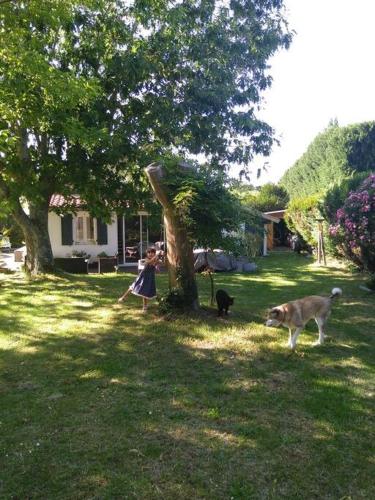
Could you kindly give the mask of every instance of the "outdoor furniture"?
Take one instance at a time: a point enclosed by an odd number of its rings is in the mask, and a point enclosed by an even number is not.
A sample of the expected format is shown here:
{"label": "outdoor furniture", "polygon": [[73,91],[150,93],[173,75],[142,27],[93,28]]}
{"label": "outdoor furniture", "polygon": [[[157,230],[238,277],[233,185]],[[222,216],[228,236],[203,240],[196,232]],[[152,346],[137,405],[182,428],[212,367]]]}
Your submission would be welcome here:
{"label": "outdoor furniture", "polygon": [[26,253],[26,246],[24,246],[19,248],[14,251],[14,261],[17,262],[24,262],[25,257]]}
{"label": "outdoor furniture", "polygon": [[55,257],[54,262],[56,267],[66,272],[77,274],[88,274],[88,263],[89,259],[82,257],[66,257],[68,258]]}
{"label": "outdoor furniture", "polygon": [[113,256],[108,256],[110,257],[98,257],[98,272],[101,273],[115,272],[117,263],[117,257]]}
{"label": "outdoor furniture", "polygon": [[125,247],[125,257],[132,258],[138,260],[139,256],[138,246],[129,246],[127,247]]}

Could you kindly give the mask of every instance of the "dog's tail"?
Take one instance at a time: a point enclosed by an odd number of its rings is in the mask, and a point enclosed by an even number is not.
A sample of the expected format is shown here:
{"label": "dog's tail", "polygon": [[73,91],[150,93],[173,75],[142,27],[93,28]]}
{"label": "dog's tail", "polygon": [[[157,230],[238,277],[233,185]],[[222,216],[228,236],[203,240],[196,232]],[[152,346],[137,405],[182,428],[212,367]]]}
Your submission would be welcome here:
{"label": "dog's tail", "polygon": [[342,290],[339,288],[333,288],[330,296],[330,299],[334,299],[337,298],[342,295]]}

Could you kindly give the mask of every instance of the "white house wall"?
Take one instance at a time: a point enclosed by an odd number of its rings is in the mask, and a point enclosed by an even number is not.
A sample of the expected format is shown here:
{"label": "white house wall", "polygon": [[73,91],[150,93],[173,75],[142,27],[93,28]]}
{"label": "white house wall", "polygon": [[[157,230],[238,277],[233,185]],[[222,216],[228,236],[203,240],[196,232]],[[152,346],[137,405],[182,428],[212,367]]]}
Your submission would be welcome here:
{"label": "white house wall", "polygon": [[109,256],[113,256],[117,253],[118,249],[117,220],[117,216],[113,214],[111,223],[107,224],[108,236],[108,242],[106,245],[90,244],[84,244],[62,245],[61,217],[54,212],[50,212],[48,219],[48,226],[52,250],[54,257],[70,257],[73,251],[83,251],[90,255],[91,259],[96,257],[100,253],[104,252]]}

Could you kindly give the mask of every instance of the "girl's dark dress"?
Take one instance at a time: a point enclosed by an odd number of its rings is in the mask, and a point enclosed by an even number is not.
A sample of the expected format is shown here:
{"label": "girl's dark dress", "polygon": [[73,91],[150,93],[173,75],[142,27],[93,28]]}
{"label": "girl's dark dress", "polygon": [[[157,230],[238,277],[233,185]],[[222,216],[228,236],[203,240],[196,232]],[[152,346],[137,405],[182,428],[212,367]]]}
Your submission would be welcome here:
{"label": "girl's dark dress", "polygon": [[146,264],[144,268],[137,277],[130,287],[133,294],[139,296],[149,299],[156,298],[155,270],[155,265]]}

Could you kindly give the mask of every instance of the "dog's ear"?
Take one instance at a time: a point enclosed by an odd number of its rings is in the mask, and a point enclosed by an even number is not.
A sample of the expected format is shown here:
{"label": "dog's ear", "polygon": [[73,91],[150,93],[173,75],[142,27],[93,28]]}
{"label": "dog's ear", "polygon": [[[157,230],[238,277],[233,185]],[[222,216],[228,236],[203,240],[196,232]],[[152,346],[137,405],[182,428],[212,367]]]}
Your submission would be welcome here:
{"label": "dog's ear", "polygon": [[269,312],[269,317],[272,318],[276,319],[279,315],[280,314],[280,310],[276,307],[272,308]]}

